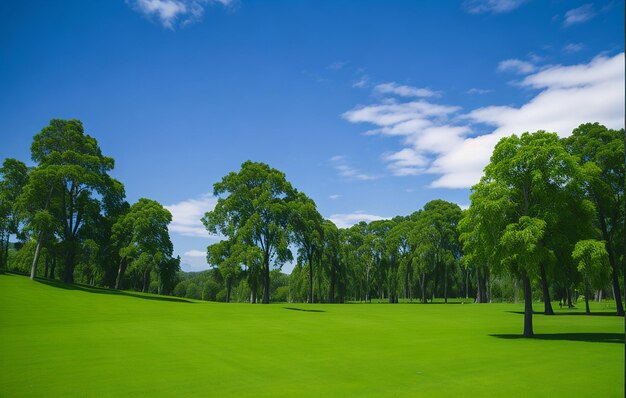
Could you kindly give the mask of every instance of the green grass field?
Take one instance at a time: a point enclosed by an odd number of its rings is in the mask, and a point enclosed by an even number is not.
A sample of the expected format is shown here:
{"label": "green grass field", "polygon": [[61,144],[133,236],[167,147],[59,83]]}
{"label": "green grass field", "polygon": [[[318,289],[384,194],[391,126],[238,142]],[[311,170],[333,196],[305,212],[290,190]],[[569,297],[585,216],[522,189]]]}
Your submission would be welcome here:
{"label": "green grass field", "polygon": [[[586,316],[562,309],[557,316],[547,317],[539,314],[534,316],[536,339],[519,339],[522,328],[522,305],[504,304],[392,305],[360,304],[336,305],[278,304],[267,305],[227,304],[201,302],[32,281],[22,276],[0,273],[0,396],[239,396],[270,397],[279,396],[344,397],[348,396],[415,397],[531,397],[623,397],[624,355],[623,333],[624,319],[613,316]],[[598,303],[592,310],[602,310]]]}

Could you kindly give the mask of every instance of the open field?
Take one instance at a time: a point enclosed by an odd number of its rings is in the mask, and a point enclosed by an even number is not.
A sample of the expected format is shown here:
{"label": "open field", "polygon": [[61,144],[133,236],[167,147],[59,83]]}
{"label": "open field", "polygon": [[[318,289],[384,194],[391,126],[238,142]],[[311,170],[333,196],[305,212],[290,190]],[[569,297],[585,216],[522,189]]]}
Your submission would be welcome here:
{"label": "open field", "polygon": [[[23,276],[0,274],[0,396],[115,396],[126,395],[167,396],[362,396],[435,396],[439,397],[486,396],[604,397],[623,396],[624,353],[623,318],[601,314],[589,316],[557,308],[558,316],[534,315],[536,339],[517,339],[522,331],[522,305],[505,304],[391,305],[219,304],[63,285],[50,282],[33,282]],[[596,304],[592,310],[602,310],[603,304]]]}

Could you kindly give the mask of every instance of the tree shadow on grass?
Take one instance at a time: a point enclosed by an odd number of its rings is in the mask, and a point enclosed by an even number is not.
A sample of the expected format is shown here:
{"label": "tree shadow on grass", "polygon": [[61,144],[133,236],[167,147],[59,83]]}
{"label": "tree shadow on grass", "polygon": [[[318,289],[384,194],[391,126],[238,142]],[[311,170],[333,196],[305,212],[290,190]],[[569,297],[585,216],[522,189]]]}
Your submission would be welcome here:
{"label": "tree shadow on grass", "polygon": [[[571,312],[556,312],[553,316],[571,316],[576,315],[585,316],[612,316],[616,317],[618,316],[615,311],[611,312],[592,312],[588,314],[584,312],[578,311],[573,311]],[[524,315],[524,311],[505,311],[509,313],[520,314]],[[541,311],[534,311],[533,314],[539,315],[543,315],[545,313]]]}
{"label": "tree shadow on grass", "polygon": [[125,296],[149,300],[174,302],[183,303],[193,303],[193,302],[185,299],[165,296],[158,296],[138,293],[127,291],[117,290],[99,287],[77,284],[62,283],[57,281],[40,278],[36,278],[35,281],[48,286],[69,290],[77,290],[90,293],[123,296]]}
{"label": "tree shadow on grass", "polygon": [[[602,343],[611,343],[624,344],[624,334],[620,333],[557,333],[555,334],[535,334],[533,339],[541,340],[562,341],[560,340],[571,341],[589,342]],[[520,334],[493,334],[489,336],[504,339],[522,339],[527,338]]]}
{"label": "tree shadow on grass", "polygon": [[296,311],[309,312],[314,312],[316,313],[325,312],[327,311],[315,309],[307,309],[292,307],[283,307],[284,309]]}

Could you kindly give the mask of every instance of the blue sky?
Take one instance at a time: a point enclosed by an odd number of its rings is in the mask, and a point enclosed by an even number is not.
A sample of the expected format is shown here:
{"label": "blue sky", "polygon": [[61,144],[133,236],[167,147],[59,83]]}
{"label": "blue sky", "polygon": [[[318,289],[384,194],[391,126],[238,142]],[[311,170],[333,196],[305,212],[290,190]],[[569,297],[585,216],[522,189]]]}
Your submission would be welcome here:
{"label": "blue sky", "polygon": [[344,227],[355,222],[412,213],[431,199],[441,198],[467,206],[470,186],[478,180],[495,142],[504,135],[544,129],[566,135],[581,122],[598,121],[616,129],[624,125],[624,5],[623,1],[524,0],[428,1],[306,1],[196,0],[26,1],[1,2],[0,8],[0,156],[28,160],[31,138],[53,118],[82,119],[87,132],[97,138],[104,152],[117,160],[113,175],[125,184],[130,203],[146,196],[167,205],[175,216],[170,233],[185,270],[205,269],[204,251],[215,239],[206,236],[198,218],[213,206],[212,185],[247,159],[265,162],[285,172],[292,183],[315,200],[322,214]]}

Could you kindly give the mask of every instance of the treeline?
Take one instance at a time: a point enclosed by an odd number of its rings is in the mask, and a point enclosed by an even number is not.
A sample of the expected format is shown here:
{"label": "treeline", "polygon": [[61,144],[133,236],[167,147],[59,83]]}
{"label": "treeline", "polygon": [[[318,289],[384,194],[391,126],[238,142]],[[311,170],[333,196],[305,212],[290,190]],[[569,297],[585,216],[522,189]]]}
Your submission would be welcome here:
{"label": "treeline", "polygon": [[[624,313],[620,288],[623,284],[624,242],[624,130],[612,130],[596,123],[580,125],[568,138],[561,139],[555,134],[541,131],[503,138],[496,147],[482,179],[472,190],[470,209],[463,211],[455,204],[436,199],[409,216],[358,224],[348,229],[340,229],[320,215],[313,201],[290,184],[283,173],[262,163],[245,162],[238,173],[232,172],[214,185],[214,194],[219,198],[216,208],[204,216],[203,222],[210,233],[223,235],[227,239],[208,247],[208,262],[217,267],[225,291],[222,299],[229,302],[233,287],[248,289],[250,302],[270,302],[270,269],[289,261],[297,263],[289,278],[289,301],[334,303],[338,302],[384,300],[394,304],[401,300],[433,301],[435,297],[475,297],[475,302],[486,302],[498,297],[517,300],[518,289],[524,293],[528,323],[529,307],[533,298],[543,299],[546,314],[552,314],[552,298],[571,306],[580,292],[587,301],[592,295],[615,298],[619,316]],[[295,257],[290,248],[297,248]]]}
{"label": "treeline", "polygon": [[[156,201],[143,198],[131,205],[125,199],[124,185],[109,175],[114,166],[114,159],[103,155],[96,139],[86,134],[80,121],[54,119],[34,137],[31,147],[31,159],[36,165],[28,168],[21,160],[4,159],[0,174],[0,267],[30,273],[31,278],[40,277],[114,288],[127,288],[170,295],[179,279],[180,259],[173,257],[173,248],[167,228],[173,216]],[[10,236],[15,236],[17,242],[10,244]]]}
{"label": "treeline", "polygon": [[[598,124],[582,124],[566,139],[543,131],[502,138],[495,148],[481,181],[472,188],[471,205],[466,211],[447,201],[433,200],[411,215],[356,225],[342,230],[321,216],[313,200],[294,188],[283,173],[265,164],[246,161],[238,172],[231,172],[214,185],[213,193],[218,199],[216,207],[201,219],[208,231],[225,239],[208,247],[206,260],[214,268],[200,273],[182,274],[167,229],[172,215],[154,200],[142,199],[132,205],[126,202],[123,184],[109,176],[114,160],[102,154],[95,138],[85,134],[80,120],[54,120],[33,138],[31,151],[34,168],[14,159],[5,159],[0,172],[0,266],[43,277],[117,288],[125,288],[206,300],[250,302],[290,301],[315,303],[429,301],[472,297],[477,303],[495,300],[517,300],[519,290],[525,300],[525,333],[532,336],[532,300],[543,300],[545,314],[552,314],[553,299],[571,307],[580,293],[588,301],[592,296],[615,298],[618,315],[624,315],[621,290],[624,265],[624,130],[612,130]],[[290,276],[280,273],[280,269],[287,261],[296,264]],[[9,243],[9,236],[17,236],[17,242]]]}

